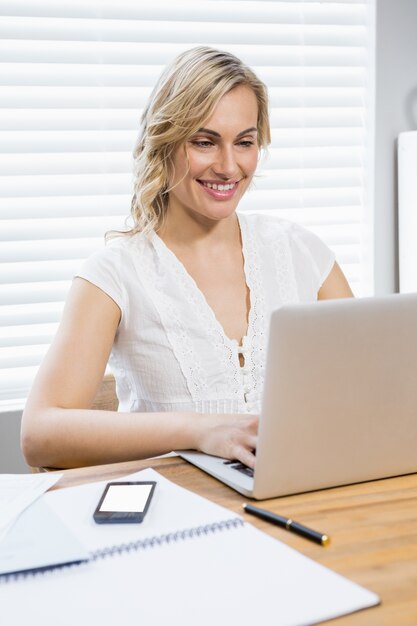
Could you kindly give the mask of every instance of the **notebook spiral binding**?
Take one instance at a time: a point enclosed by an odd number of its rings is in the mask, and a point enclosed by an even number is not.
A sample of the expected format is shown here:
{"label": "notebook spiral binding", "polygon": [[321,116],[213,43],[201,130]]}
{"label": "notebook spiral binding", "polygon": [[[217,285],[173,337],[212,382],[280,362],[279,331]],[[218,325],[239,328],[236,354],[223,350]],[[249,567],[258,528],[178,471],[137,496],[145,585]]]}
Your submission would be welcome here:
{"label": "notebook spiral binding", "polygon": [[174,543],[236,528],[243,526],[245,522],[240,518],[233,518],[223,521],[200,526],[152,537],[112,546],[104,549],[100,549],[91,553],[89,560],[26,571],[11,573],[0,576],[0,585],[13,581],[38,576],[46,576],[59,570],[69,570],[102,559],[129,552],[152,548],[166,544]]}
{"label": "notebook spiral binding", "polygon": [[239,518],[233,518],[224,521],[187,529],[152,537],[114,546],[93,552],[91,556],[92,561],[114,555],[153,547],[194,538],[239,527],[244,525],[244,521]]}

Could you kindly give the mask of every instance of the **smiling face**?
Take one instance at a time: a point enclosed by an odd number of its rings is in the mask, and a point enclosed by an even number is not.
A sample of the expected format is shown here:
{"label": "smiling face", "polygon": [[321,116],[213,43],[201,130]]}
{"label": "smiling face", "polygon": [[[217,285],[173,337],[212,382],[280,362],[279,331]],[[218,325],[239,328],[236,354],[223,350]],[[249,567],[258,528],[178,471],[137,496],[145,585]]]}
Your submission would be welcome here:
{"label": "smiling face", "polygon": [[168,212],[172,214],[186,213],[194,218],[198,216],[217,221],[228,217],[233,214],[240,200],[250,184],[257,165],[258,157],[257,130],[258,108],[255,93],[248,87],[243,85],[234,88],[220,99],[211,117],[205,122],[203,127],[183,145],[179,146],[174,154],[173,163],[175,172],[170,191]]}

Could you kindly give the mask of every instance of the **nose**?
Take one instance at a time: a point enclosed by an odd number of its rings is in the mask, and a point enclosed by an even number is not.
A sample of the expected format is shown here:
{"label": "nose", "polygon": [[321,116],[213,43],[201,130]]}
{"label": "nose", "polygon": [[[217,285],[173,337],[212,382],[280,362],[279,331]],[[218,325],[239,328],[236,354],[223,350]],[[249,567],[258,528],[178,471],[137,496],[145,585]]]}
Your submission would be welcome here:
{"label": "nose", "polygon": [[233,146],[229,146],[224,145],[220,149],[217,154],[217,158],[212,167],[214,174],[219,177],[226,179],[230,179],[234,177],[238,173],[239,169],[234,151]]}

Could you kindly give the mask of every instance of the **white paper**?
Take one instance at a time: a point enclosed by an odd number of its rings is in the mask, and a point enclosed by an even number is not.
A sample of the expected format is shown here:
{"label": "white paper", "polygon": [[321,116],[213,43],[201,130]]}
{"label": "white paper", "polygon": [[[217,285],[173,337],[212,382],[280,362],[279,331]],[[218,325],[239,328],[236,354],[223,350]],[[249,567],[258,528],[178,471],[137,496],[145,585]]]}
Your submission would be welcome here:
{"label": "white paper", "polygon": [[167,534],[182,530],[211,524],[238,517],[235,513],[183,488],[176,485],[150,468],[110,482],[137,481],[156,481],[157,483],[149,509],[142,524],[97,524],[93,519],[93,514],[104,489],[108,481],[87,484],[58,490],[45,494],[44,498],[53,511],[62,519],[88,550],[95,551],[128,542]]}
{"label": "white paper", "polygon": [[67,527],[50,508],[41,496],[22,512],[0,545],[0,575],[33,570],[88,560],[90,557],[89,553]]}
{"label": "white paper", "polygon": [[51,473],[27,474],[0,474],[0,542],[3,539],[21,513],[40,496],[44,493],[62,477],[62,473],[49,472]]}
{"label": "white paper", "polygon": [[307,558],[249,525],[245,524],[236,528],[218,531],[101,559],[82,565],[0,585],[0,607],[5,623],[23,624],[29,621],[32,626],[39,626],[59,622],[60,626],[73,626],[77,624],[99,624],[103,626],[143,624],[147,626],[196,626],[236,623],[240,626],[267,624],[274,626],[307,626],[379,603],[376,595]]}

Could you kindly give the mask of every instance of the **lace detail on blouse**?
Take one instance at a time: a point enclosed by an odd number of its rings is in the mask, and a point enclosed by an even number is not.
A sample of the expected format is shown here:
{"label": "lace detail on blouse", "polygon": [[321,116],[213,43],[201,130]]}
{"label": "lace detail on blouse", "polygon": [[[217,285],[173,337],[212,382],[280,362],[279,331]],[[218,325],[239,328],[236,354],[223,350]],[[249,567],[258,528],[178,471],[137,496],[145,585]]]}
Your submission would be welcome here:
{"label": "lace detail on blouse", "polygon": [[275,239],[274,245],[275,257],[275,267],[277,274],[278,289],[280,300],[282,305],[289,303],[298,301],[298,294],[296,280],[292,261],[289,241],[287,233],[281,232]]}
{"label": "lace detail on blouse", "polygon": [[[211,344],[216,351],[218,358],[218,364],[223,372],[224,386],[236,396],[242,391],[238,376],[236,356],[231,346],[232,342],[225,334],[223,329],[214,314],[201,291],[182,263],[157,235],[153,234],[152,241],[158,253],[173,273],[177,284],[181,290],[184,299],[196,313],[203,327],[209,336]],[[191,390],[194,389],[195,399],[203,400],[202,391],[196,384],[196,379],[204,380],[204,388],[207,386],[200,366],[195,372],[193,361],[189,361],[188,356],[181,350],[181,356],[189,362],[182,364],[183,371],[188,371],[187,381]],[[191,345],[194,337],[182,326],[182,336],[180,341]],[[171,312],[179,322],[180,318],[171,300],[170,305]]]}
{"label": "lace detail on blouse", "polygon": [[279,306],[290,303],[299,301],[299,298],[290,243],[288,228],[274,228],[274,221],[260,223],[261,236],[263,245],[271,249],[274,265],[274,270]]}
{"label": "lace detail on blouse", "polygon": [[242,237],[245,276],[250,292],[251,307],[249,315],[247,336],[243,338],[243,347],[244,365],[242,369],[244,390],[244,396],[250,408],[260,410],[260,402],[264,379],[264,365],[266,353],[267,333],[267,321],[266,306],[261,261],[255,236],[248,228],[245,218],[239,215],[239,221]]}
{"label": "lace detail on blouse", "polygon": [[[184,321],[181,317],[171,298],[165,292],[162,278],[158,273],[156,267],[147,254],[143,254],[140,258],[140,276],[161,317],[162,326],[164,327],[187,383],[189,391],[194,401],[204,399],[207,395],[208,387],[206,375],[196,352],[193,347],[193,343],[188,330],[184,325]],[[158,236],[154,235],[152,240]]]}

